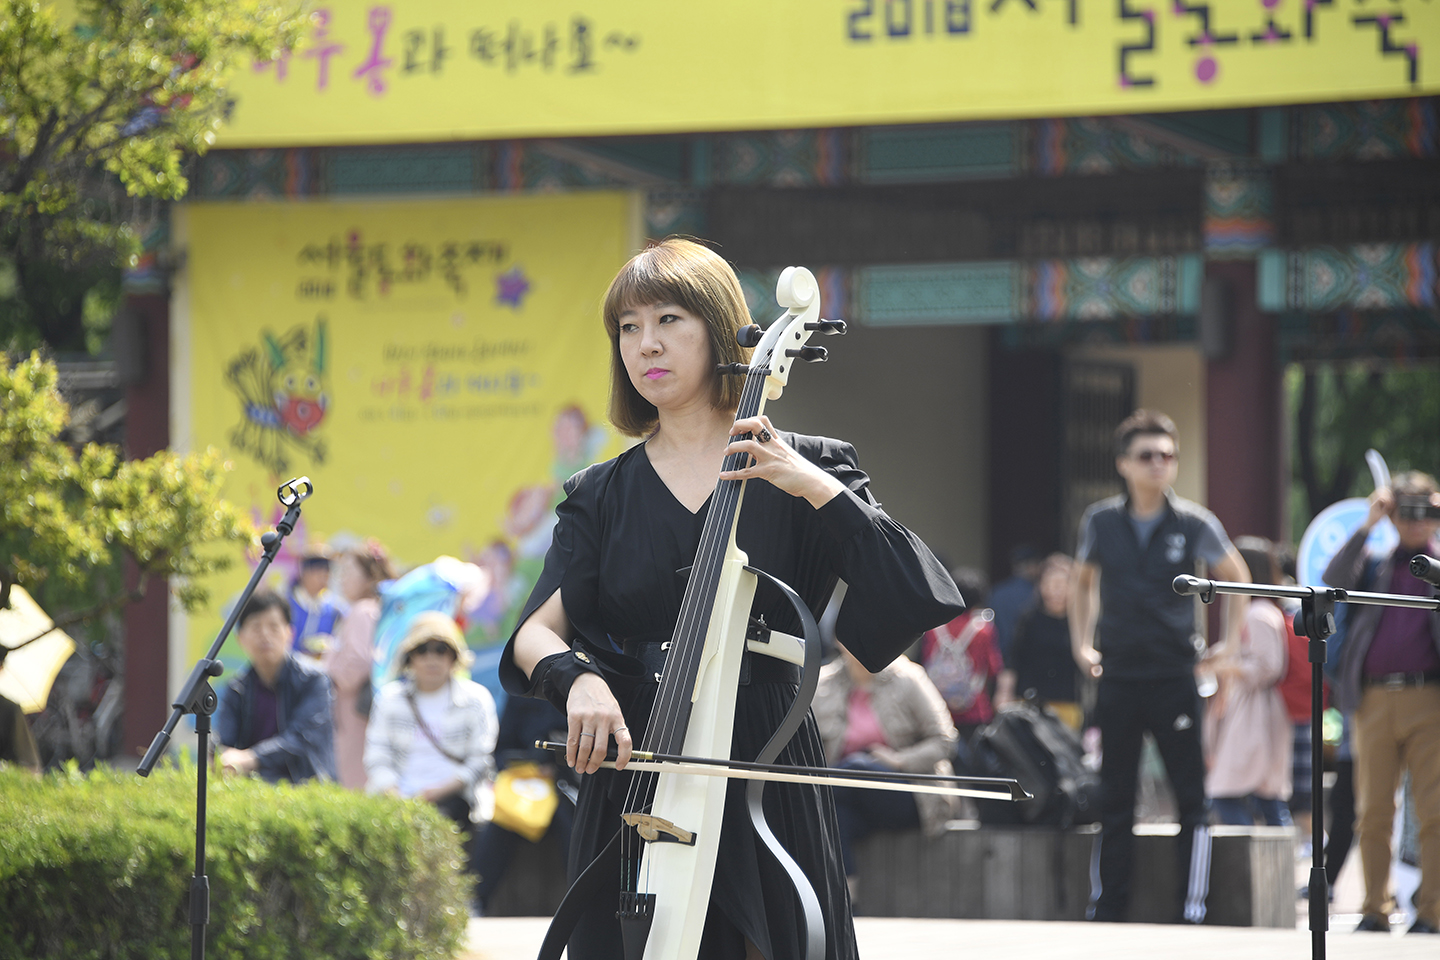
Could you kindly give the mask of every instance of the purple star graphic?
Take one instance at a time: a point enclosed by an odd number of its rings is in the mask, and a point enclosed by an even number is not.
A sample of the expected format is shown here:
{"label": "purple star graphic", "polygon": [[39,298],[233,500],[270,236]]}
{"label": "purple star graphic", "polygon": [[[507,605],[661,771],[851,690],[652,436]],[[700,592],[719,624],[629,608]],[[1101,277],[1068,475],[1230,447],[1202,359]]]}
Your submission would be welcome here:
{"label": "purple star graphic", "polygon": [[523,298],[529,290],[531,285],[520,267],[516,266],[497,277],[497,302],[510,305],[514,309],[519,310]]}

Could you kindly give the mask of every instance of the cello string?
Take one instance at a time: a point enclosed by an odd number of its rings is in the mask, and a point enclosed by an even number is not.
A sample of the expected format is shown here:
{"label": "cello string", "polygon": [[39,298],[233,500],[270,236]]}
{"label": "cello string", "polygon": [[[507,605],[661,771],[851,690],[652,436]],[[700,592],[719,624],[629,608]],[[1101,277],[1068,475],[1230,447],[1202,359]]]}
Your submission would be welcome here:
{"label": "cello string", "polygon": [[[658,711],[655,724],[647,728],[646,741],[657,738],[669,742],[677,732],[680,714],[678,697],[684,694],[683,680],[689,677],[693,651],[698,647],[703,648],[703,636],[699,635],[699,613],[714,606],[707,587],[715,578],[715,542],[724,517],[732,511],[734,496],[729,495],[737,481],[721,481],[704,529],[682,610],[681,622],[676,625],[675,637],[657,698]],[[653,788],[658,776],[637,771],[627,791],[626,812],[633,811],[653,798]],[[632,837],[628,834],[622,839],[633,869],[637,857],[643,862],[638,835]],[[742,411],[755,402],[748,375],[746,389],[742,394]],[[637,887],[642,878],[636,875]],[[733,469],[728,462],[725,469]]]}
{"label": "cello string", "polygon": [[[702,532],[702,540],[682,604],[682,622],[678,623],[657,696],[657,724],[647,726],[647,746],[658,737],[662,748],[675,748],[674,737],[682,734],[690,711],[688,690],[698,675],[699,658],[704,653],[704,635],[699,628],[708,625],[718,593],[718,572],[728,551],[717,550],[719,538],[723,536],[727,547],[738,523],[738,506],[744,494],[745,481],[720,481]],[[767,357],[750,366],[737,419],[757,416],[763,411],[766,377],[754,373],[773,357],[781,341],[777,338]],[[651,785],[654,775],[643,778],[638,770],[627,791],[626,810],[634,810],[641,789],[652,798]],[[748,466],[749,454],[737,452],[725,457],[724,469],[733,470]],[[792,321],[801,314],[788,312],[779,319]]]}
{"label": "cello string", "polygon": [[[724,559],[721,540],[727,545],[736,516],[736,508],[743,491],[743,481],[720,481],[705,526],[682,612],[682,622],[677,628],[669,659],[661,691],[663,706],[657,734],[668,748],[675,748],[674,737],[682,733],[689,707],[688,688],[693,682],[704,647],[704,635],[700,628],[707,625],[717,594],[719,568]],[[755,415],[763,392],[764,378],[748,374],[737,419]],[[741,452],[726,456],[725,469],[735,469],[749,456]]]}
{"label": "cello string", "polygon": [[[659,709],[655,724],[647,726],[646,745],[658,738],[668,743],[677,735],[684,703],[678,698],[684,696],[684,680],[689,679],[703,650],[703,635],[697,636],[702,612],[710,611],[714,601],[710,587],[724,555],[716,553],[717,540],[723,533],[727,544],[735,522],[735,508],[743,492],[743,481],[721,481],[704,526],[695,564],[682,606],[681,621],[677,625],[672,645],[656,702]],[[737,419],[758,415],[763,408],[765,377],[754,373],[769,357],[751,365],[742,394]],[[653,796],[653,783],[658,776],[637,771],[628,787],[625,810],[631,813]],[[640,858],[638,833],[633,837],[628,834],[622,839],[629,863],[621,865],[623,874],[635,869],[635,860]],[[737,452],[726,456],[725,470],[736,469],[747,455]],[[626,886],[626,878],[622,874],[622,885]]]}
{"label": "cello string", "polygon": [[[723,557],[716,558],[716,544],[724,516],[733,513],[734,493],[740,481],[720,481],[697,551],[698,569],[693,570],[680,620],[674,635],[678,640],[673,642],[656,704],[658,708],[655,722],[648,727],[646,735],[647,747],[656,739],[669,740],[675,735],[682,705],[678,699],[683,695],[683,681],[690,672],[691,660],[698,661],[698,653],[703,650],[703,636],[697,636],[701,612],[707,612],[713,601],[704,602],[708,582],[715,579],[716,567]],[[763,383],[763,378],[748,377],[741,403],[742,415],[749,415],[748,408],[754,404],[760,391],[752,385],[756,381]],[[730,453],[728,461],[743,455]],[[734,464],[728,462],[725,469],[733,469]]]}
{"label": "cello string", "polygon": [[[660,711],[655,725],[656,737],[652,738],[648,729],[646,740],[661,739],[668,743],[678,732],[682,713],[686,708],[685,687],[703,650],[703,638],[698,628],[713,606],[712,585],[724,556],[717,551],[719,538],[724,535],[728,544],[728,520],[733,522],[735,502],[738,498],[739,481],[719,481],[706,521],[677,627],[657,701]],[[763,378],[748,374],[737,420],[751,414],[750,409],[763,394]],[[732,454],[726,456],[725,469],[733,469],[738,455]]]}

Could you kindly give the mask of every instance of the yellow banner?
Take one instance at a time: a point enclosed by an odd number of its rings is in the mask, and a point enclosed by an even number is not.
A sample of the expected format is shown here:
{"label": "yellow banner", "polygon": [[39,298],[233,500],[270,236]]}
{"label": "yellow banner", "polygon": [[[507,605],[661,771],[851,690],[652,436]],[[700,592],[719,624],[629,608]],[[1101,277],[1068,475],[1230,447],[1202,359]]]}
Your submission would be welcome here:
{"label": "yellow banner", "polygon": [[1440,92],[1440,73],[1429,61],[1440,49],[1440,5],[1430,0],[958,0],[763,0],[687,3],[670,0],[535,0],[477,3],[460,0],[321,0],[307,47],[296,54],[245,70],[234,82],[234,120],[220,133],[219,146],[331,144],[824,126],[1160,111],[1425,95]]}
{"label": "yellow banner", "polygon": [[[316,488],[274,569],[273,585],[286,586],[306,545],[379,540],[406,568],[446,555],[476,563],[490,574],[490,593],[470,610],[471,643],[482,647],[504,638],[542,563],[562,482],[580,467],[619,452],[618,440],[604,423],[610,352],[598,309],[608,282],[633,251],[633,196],[609,191],[575,195],[409,202],[182,205],[177,214],[177,237],[186,252],[184,283],[177,291],[174,421],[177,441],[197,450],[216,445],[236,464],[225,493],[267,530],[282,516],[275,487],[288,478],[307,474]],[[220,613],[249,577],[249,564],[239,564],[214,583],[211,611],[189,619],[190,654],[204,650],[222,624]]]}

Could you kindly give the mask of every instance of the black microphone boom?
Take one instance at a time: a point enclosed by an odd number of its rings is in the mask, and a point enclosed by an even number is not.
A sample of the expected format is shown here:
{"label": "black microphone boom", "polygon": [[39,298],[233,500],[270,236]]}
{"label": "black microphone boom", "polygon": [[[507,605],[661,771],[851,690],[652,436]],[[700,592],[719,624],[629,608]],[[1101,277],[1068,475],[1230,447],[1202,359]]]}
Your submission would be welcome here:
{"label": "black microphone boom", "polygon": [[[1312,934],[1312,960],[1325,960],[1325,931],[1329,929],[1329,884],[1318,852],[1324,848],[1322,830],[1324,805],[1321,775],[1323,767],[1322,705],[1323,667],[1328,658],[1326,639],[1336,632],[1334,610],[1337,603],[1373,605],[1440,612],[1440,596],[1422,596],[1354,591],[1328,586],[1288,586],[1220,581],[1181,575],[1172,580],[1172,590],[1182,596],[1198,596],[1207,604],[1220,594],[1281,599],[1298,599],[1302,605],[1294,619],[1295,631],[1309,639],[1307,658],[1311,666],[1311,786],[1312,862],[1309,885],[1309,928]],[[1440,588],[1440,560],[1418,554],[1410,561],[1410,570],[1416,577]]]}
{"label": "black microphone boom", "polygon": [[1435,587],[1440,587],[1440,560],[1421,554],[1413,557],[1410,562],[1410,572],[1416,577]]}
{"label": "black microphone boom", "polygon": [[205,960],[206,929],[210,919],[210,884],[206,874],[207,794],[211,717],[218,704],[218,697],[208,681],[223,674],[223,666],[217,658],[222,645],[236,623],[245,605],[278,553],[286,536],[292,533],[300,518],[301,504],[313,494],[315,488],[308,477],[297,477],[277,489],[277,499],[288,509],[274,529],[261,536],[262,553],[249,581],[205,657],[198,662],[172,705],[172,713],[135,770],[141,777],[147,777],[168,747],[174,730],[183,715],[194,715],[197,739],[196,824],[195,866],[190,886],[189,911],[191,930],[191,960]]}

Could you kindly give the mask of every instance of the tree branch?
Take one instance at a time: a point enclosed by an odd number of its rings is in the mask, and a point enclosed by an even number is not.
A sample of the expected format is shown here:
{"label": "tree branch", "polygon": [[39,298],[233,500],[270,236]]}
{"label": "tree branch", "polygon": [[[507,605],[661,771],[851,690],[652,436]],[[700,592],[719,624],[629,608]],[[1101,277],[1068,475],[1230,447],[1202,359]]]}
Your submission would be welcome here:
{"label": "tree branch", "polygon": [[[77,137],[97,122],[100,117],[111,105],[114,101],[117,91],[113,88],[106,92],[99,104],[70,123],[46,147],[45,155],[41,155],[38,145],[32,157],[39,156],[41,160],[48,159],[48,155],[56,152],[68,141]],[[164,84],[149,88],[139,95],[143,97]]]}
{"label": "tree branch", "polygon": [[47,117],[37,132],[35,147],[28,156],[20,160],[6,192],[16,194],[31,180],[59,120],[57,109],[52,106]]}
{"label": "tree branch", "polygon": [[87,609],[65,615],[54,621],[50,627],[20,643],[10,647],[12,652],[37,641],[57,630],[61,630],[92,619],[112,610],[140,600],[145,595],[149,574],[143,572],[135,588],[118,593]]}

